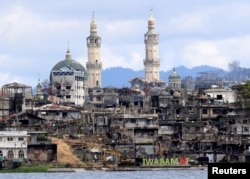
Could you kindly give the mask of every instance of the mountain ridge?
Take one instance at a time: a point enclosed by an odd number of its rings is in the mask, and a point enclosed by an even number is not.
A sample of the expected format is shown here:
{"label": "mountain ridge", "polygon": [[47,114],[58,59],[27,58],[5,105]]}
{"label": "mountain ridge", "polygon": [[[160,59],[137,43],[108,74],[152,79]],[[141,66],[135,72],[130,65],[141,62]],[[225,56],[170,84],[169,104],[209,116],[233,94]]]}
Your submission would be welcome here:
{"label": "mountain ridge", "polygon": [[[126,87],[130,87],[130,85],[129,80],[138,77],[144,78],[144,70],[139,70],[137,71],[129,68],[117,67],[111,67],[102,71],[102,85],[103,87],[112,86],[119,88]],[[215,71],[222,70],[221,68],[209,66],[207,65],[200,65],[202,66],[197,66],[192,68],[188,68],[184,66],[181,66],[175,67],[176,71],[181,77],[181,78],[185,78],[187,76],[197,77],[198,76],[200,72]],[[172,73],[173,69],[166,71],[160,71],[160,79],[164,81],[168,82],[168,78],[171,73]]]}

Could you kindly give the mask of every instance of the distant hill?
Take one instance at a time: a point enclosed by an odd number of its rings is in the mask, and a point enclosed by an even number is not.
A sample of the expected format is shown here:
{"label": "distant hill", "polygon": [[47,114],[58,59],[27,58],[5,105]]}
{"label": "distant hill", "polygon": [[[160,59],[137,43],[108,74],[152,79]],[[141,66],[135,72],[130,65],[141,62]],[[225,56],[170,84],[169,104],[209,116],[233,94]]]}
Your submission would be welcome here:
{"label": "distant hill", "polygon": [[[140,77],[144,78],[144,70],[136,71],[133,70],[128,68],[116,67],[112,67],[114,68],[109,68],[102,71],[102,85],[103,87],[112,86],[119,88],[126,87],[130,87],[130,85],[129,80],[136,77]],[[176,70],[179,75],[183,78],[187,76],[191,76],[194,77],[198,76],[200,72],[214,71],[221,70],[220,68],[205,65],[201,66],[198,66],[190,69],[183,66],[176,67]],[[161,80],[168,82],[168,78],[169,76],[172,72],[172,70],[170,70],[165,72],[163,71],[160,72],[160,76]]]}

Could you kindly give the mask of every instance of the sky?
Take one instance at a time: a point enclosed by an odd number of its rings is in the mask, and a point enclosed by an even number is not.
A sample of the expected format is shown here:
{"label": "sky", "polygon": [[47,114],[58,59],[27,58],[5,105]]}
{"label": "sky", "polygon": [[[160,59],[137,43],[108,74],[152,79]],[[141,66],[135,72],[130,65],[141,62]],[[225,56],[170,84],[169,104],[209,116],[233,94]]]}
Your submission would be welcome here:
{"label": "sky", "polygon": [[90,24],[93,13],[98,29],[98,35],[102,38],[101,51],[101,59],[104,69],[115,67],[130,68],[134,70],[144,70],[143,61],[145,53],[144,35],[147,31],[147,22],[152,10],[156,25],[156,31],[159,35],[159,47],[160,71],[167,71],[181,65],[191,68],[202,65],[207,65],[228,70],[228,64],[235,60],[240,61],[240,67],[250,68],[250,0],[244,0],[123,0],[62,0],[58,1],[48,0],[39,1],[23,0],[0,0],[0,82],[0,86],[13,82],[17,82],[35,87],[39,80],[43,81],[49,78],[50,71],[59,61],[64,60],[67,49],[69,48],[73,59],[79,61],[85,68],[87,60],[87,52],[86,39],[90,34]]}

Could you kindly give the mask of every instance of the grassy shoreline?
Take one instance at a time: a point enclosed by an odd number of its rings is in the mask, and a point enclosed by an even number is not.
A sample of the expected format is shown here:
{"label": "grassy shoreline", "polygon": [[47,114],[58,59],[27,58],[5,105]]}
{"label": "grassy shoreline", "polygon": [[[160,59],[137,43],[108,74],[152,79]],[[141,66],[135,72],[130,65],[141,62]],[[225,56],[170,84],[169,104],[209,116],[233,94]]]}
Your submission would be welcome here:
{"label": "grassy shoreline", "polygon": [[0,173],[30,173],[34,172],[32,173],[37,172],[47,172],[50,167],[48,164],[41,164],[39,165],[31,165],[33,166],[23,165],[22,166],[12,169],[8,169],[4,168],[0,169]]}
{"label": "grassy shoreline", "polygon": [[[60,171],[69,171],[70,168],[74,168],[74,167],[70,167],[65,165],[66,164],[56,163],[52,163],[54,164],[48,163],[43,163],[41,164],[20,164],[22,165],[18,167],[13,169],[4,168],[0,168],[0,174],[3,173],[34,173],[43,172]],[[92,168],[87,166],[82,166],[78,167],[75,167],[76,168],[80,168],[88,170],[92,170]],[[62,170],[63,169],[65,170]]]}

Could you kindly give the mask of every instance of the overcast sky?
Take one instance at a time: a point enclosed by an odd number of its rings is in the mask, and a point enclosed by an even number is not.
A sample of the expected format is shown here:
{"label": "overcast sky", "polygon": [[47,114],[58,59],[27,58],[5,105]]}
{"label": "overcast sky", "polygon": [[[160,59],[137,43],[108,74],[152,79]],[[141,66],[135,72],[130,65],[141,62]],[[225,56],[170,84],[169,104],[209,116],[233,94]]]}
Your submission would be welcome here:
{"label": "overcast sky", "polygon": [[98,35],[102,38],[101,59],[104,69],[112,67],[123,67],[141,71],[144,67],[143,62],[145,52],[144,35],[147,31],[147,23],[150,13],[150,9],[153,8],[153,14],[156,24],[156,32],[159,33],[160,41],[159,45],[160,71],[167,71],[175,67],[183,65],[189,68],[201,65],[209,65],[227,70],[228,63],[237,59],[242,67],[250,68],[250,0],[244,0],[90,0],[44,0],[40,1],[24,0],[0,0],[0,86],[9,83],[18,82],[35,87],[39,80],[49,79],[49,74],[54,65],[65,58],[65,54],[67,50],[69,40],[69,47],[73,59],[78,61],[86,67],[87,57],[86,37],[90,34],[90,24],[93,10],[98,28]]}

